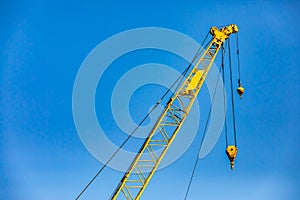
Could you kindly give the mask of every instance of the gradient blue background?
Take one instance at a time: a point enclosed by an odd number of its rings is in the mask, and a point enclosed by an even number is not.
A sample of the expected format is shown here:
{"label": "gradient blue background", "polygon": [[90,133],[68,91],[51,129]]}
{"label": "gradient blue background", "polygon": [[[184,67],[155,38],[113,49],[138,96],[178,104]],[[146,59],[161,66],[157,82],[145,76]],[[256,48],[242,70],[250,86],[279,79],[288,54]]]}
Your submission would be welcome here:
{"label": "gradient blue background", "polygon": [[[212,152],[199,163],[188,199],[299,200],[300,168],[299,144],[300,140],[299,129],[300,114],[299,109],[299,31],[300,3],[296,1],[193,1],[189,3],[170,1],[163,3],[156,1],[145,2],[137,1],[116,2],[108,3],[92,1],[84,3],[77,1],[0,1],[0,52],[1,110],[0,199],[40,200],[57,199],[74,199],[85,185],[102,165],[88,153],[78,137],[73,121],[72,112],[72,91],[76,73],[85,57],[97,44],[111,36],[125,30],[139,27],[154,26],[169,28],[179,31],[201,42],[210,26],[236,23],[240,29],[239,38],[241,53],[242,80],[246,89],[244,100],[237,102],[238,134],[239,151],[235,172],[230,171],[224,149],[224,137],[220,139]],[[189,150],[171,166],[156,173],[143,195],[143,199],[183,199],[193,165],[198,143],[193,143]],[[121,142],[117,136],[120,131],[113,122],[110,110],[102,105],[109,105],[110,91],[117,78],[137,64],[142,64],[152,61],[174,65],[175,69],[182,71],[181,61],[165,61],[168,55],[155,52],[151,54],[137,52],[137,56],[131,55],[118,61],[119,66],[112,66],[100,83],[107,84],[102,89],[107,94],[107,98],[96,97],[99,118],[106,115],[108,120],[100,120],[109,132],[115,132],[113,139],[117,144]],[[118,183],[123,174],[111,169],[106,169],[85,194],[82,199],[108,199]],[[133,96],[131,105],[133,118],[137,121],[159,97],[164,88],[158,87],[144,87]],[[144,101],[150,92],[152,98]],[[209,101],[201,107],[207,109]],[[123,62],[125,67],[121,68]]]}

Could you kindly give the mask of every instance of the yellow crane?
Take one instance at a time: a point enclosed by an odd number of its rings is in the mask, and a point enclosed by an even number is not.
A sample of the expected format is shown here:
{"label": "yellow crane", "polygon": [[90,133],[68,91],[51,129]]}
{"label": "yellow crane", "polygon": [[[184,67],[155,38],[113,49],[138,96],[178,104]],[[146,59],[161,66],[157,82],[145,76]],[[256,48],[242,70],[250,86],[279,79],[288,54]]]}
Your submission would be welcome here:
{"label": "yellow crane", "polygon": [[[111,198],[112,200],[119,199],[124,199],[128,200],[139,199],[147,186],[150,180],[180,129],[190,110],[201,88],[212,65],[218,53],[224,42],[228,39],[231,34],[238,32],[238,27],[233,24],[221,28],[213,27],[209,30],[212,38],[209,44],[197,61],[193,68],[179,87],[175,94],[171,97],[159,118],[150,132],[146,139],[126,173],[124,175]],[[237,148],[235,145],[227,146],[226,152],[230,160],[232,169],[234,165],[234,160],[237,153]],[[240,96],[245,92],[239,80],[239,86],[237,91]]]}

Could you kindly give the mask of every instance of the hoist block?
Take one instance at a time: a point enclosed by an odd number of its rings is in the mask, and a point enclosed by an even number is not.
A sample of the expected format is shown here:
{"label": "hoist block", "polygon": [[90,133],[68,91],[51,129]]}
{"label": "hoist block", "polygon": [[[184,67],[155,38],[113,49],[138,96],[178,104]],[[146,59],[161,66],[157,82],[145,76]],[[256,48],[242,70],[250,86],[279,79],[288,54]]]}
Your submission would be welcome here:
{"label": "hoist block", "polygon": [[237,89],[237,93],[239,94],[240,98],[242,98],[242,96],[244,93],[245,89],[240,85]]}
{"label": "hoist block", "polygon": [[236,146],[228,146],[226,149],[226,153],[230,161],[231,168],[233,171],[234,167],[234,161],[236,157],[238,150]]}

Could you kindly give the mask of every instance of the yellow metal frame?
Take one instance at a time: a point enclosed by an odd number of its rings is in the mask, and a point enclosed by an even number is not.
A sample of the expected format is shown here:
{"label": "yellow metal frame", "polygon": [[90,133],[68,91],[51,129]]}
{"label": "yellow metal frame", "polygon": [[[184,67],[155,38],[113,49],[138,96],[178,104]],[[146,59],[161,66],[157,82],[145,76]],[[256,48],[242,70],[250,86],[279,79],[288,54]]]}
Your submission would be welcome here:
{"label": "yellow metal frame", "polygon": [[230,34],[238,31],[238,30],[236,25],[230,25],[220,29],[213,27],[209,30],[213,38],[211,42],[198,61],[178,90],[170,100],[146,139],[131,165],[123,177],[113,195],[111,199],[114,200],[118,198],[129,200],[139,199],[168,149],[172,143],[189,112],[201,88],[216,56],[223,42],[228,38]]}

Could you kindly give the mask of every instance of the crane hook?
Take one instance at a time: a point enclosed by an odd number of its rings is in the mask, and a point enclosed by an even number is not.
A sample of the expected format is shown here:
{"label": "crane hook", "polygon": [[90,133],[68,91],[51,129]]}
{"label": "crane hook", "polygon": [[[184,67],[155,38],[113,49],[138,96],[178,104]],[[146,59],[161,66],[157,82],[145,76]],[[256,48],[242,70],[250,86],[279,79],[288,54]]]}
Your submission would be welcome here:
{"label": "crane hook", "polygon": [[236,146],[228,146],[226,149],[226,153],[230,161],[231,168],[233,171],[234,167],[234,161],[236,157],[238,150]]}
{"label": "crane hook", "polygon": [[244,94],[245,89],[243,88],[241,83],[239,81],[239,85],[237,89],[237,93],[239,94],[240,98],[241,100],[242,98],[243,93]]}

